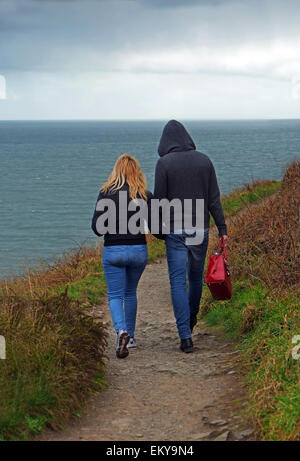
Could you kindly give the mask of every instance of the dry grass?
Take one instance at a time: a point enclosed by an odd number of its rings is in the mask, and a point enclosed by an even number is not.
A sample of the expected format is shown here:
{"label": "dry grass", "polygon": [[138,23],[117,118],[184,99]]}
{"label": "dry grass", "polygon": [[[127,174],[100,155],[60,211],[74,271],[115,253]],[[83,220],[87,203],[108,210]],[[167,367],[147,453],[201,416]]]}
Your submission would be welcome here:
{"label": "dry grass", "polygon": [[62,256],[56,259],[53,264],[41,263],[40,267],[28,269],[22,276],[19,276],[0,282],[0,293],[7,295],[5,296],[16,295],[23,295],[28,294],[33,297],[37,295],[45,294],[49,289],[67,285],[94,273],[96,268],[100,266],[101,255],[102,251],[101,244],[91,248],[83,246],[77,251],[73,253],[66,253]]}
{"label": "dry grass", "polygon": [[[281,189],[266,200],[262,200],[259,204],[244,207],[243,211],[229,220],[229,231],[230,239],[229,248],[234,278],[250,277],[267,285],[270,289],[279,292],[286,288],[299,290],[300,272],[300,231],[299,220],[300,198],[300,162],[294,162],[287,170],[284,176]],[[210,244],[215,245],[215,240]]]}
{"label": "dry grass", "polygon": [[91,309],[91,305],[79,301],[71,300],[66,292],[59,295],[33,298],[29,296],[25,297],[13,296],[3,297],[1,301],[0,320],[0,332],[6,337],[7,351],[7,360],[1,361],[0,386],[1,401],[0,414],[0,434],[6,438],[26,438],[28,434],[40,431],[46,424],[55,427],[59,426],[78,410],[86,397],[95,387],[94,379],[102,375],[104,368],[104,351],[106,344],[106,333],[101,319]]}
{"label": "dry grass", "polygon": [[[0,282],[0,333],[7,338],[7,361],[0,361],[0,397],[2,404],[0,408],[0,438],[26,438],[41,431],[47,425],[54,427],[60,426],[79,410],[89,392],[103,384],[103,360],[106,341],[106,333],[101,320],[96,316],[97,310],[93,308],[105,291],[105,284],[101,261],[101,247],[93,248],[82,247],[78,252],[58,258],[53,265],[42,264],[38,269],[28,269],[23,276]],[[249,204],[259,200],[280,188],[280,183],[273,181],[263,181],[234,192],[223,199],[226,215],[230,216]],[[165,255],[164,243],[150,237],[148,245],[150,262]]]}
{"label": "dry grass", "polygon": [[0,360],[0,397],[2,404],[0,408],[0,438],[10,438],[25,439],[31,434],[35,434],[41,431],[45,425],[56,427],[61,425],[77,412],[90,392],[103,384],[104,362],[104,352],[106,344],[106,332],[101,318],[97,317],[97,310],[93,308],[93,304],[87,296],[72,297],[69,293],[72,288],[72,283],[86,279],[100,264],[99,250],[82,248],[78,253],[62,257],[52,266],[44,266],[38,269],[28,271],[26,276],[2,282],[0,286],[0,334],[5,337],[7,348],[7,360]]}
{"label": "dry grass", "polygon": [[243,319],[241,327],[241,333],[246,333],[252,330],[260,319],[262,314],[262,310],[258,307],[254,305],[247,305],[244,311],[243,312]]}
{"label": "dry grass", "polygon": [[[244,350],[243,362],[247,371],[247,378],[250,389],[249,396],[249,413],[257,426],[260,437],[267,440],[300,440],[300,360],[295,360],[292,356],[293,343],[292,338],[300,333],[300,233],[299,218],[300,196],[300,162],[294,162],[286,170],[280,190],[267,199],[245,208],[236,216],[230,219],[229,226],[230,243],[229,254],[233,277],[233,300],[224,302],[213,302],[206,291],[203,314],[211,325],[222,325],[227,336],[237,338],[238,347]],[[216,238],[210,243],[210,252],[216,246]]]}
{"label": "dry grass", "polygon": [[[105,281],[101,261],[102,246],[98,246],[91,248],[83,247],[75,253],[62,255],[53,265],[43,264],[39,268],[27,270],[25,274],[0,283],[0,334],[6,338],[7,350],[7,361],[0,360],[0,397],[2,404],[0,408],[0,439],[27,439],[30,435],[39,433],[46,426],[59,427],[72,416],[76,415],[90,392],[104,385],[104,358],[107,334],[101,318],[97,316],[97,306],[105,290]],[[149,246],[149,257],[150,261],[164,256],[164,244],[150,237]]]}

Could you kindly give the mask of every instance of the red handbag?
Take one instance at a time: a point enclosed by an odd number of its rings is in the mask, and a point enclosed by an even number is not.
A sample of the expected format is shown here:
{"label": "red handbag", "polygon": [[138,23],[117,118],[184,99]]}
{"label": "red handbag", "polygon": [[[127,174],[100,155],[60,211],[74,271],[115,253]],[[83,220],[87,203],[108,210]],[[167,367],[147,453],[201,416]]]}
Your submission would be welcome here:
{"label": "red handbag", "polygon": [[205,283],[207,284],[214,299],[219,300],[226,300],[232,298],[232,286],[231,281],[229,264],[227,259],[226,250],[226,245],[223,237],[221,237],[218,245],[217,252],[209,257],[208,267],[206,274]]}

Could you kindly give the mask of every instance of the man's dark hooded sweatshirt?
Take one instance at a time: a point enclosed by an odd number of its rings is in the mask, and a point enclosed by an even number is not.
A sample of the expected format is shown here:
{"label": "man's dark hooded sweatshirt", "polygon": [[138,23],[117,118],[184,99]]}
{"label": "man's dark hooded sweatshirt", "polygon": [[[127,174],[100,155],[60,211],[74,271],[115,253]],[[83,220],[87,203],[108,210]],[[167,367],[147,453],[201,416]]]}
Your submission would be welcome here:
{"label": "man's dark hooded sweatshirt", "polygon": [[[220,236],[227,234],[227,232],[223,210],[220,200],[220,193],[213,164],[207,155],[196,151],[196,147],[191,137],[182,124],[175,120],[171,120],[165,125],[160,141],[158,152],[161,158],[158,160],[155,175],[155,186],[154,197],[158,199],[166,198],[171,201],[176,198],[181,200],[183,206],[185,199],[204,199],[204,228],[209,229],[209,213],[211,213],[218,228]],[[195,218],[196,208],[193,202],[193,221],[195,224]]]}

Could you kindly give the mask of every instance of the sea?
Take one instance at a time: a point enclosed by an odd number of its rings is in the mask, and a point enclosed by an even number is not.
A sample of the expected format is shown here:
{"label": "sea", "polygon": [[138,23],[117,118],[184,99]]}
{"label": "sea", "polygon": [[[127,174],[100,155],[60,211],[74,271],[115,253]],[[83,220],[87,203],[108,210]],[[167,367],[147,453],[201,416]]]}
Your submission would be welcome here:
{"label": "sea", "polygon": [[[0,279],[23,273],[29,267],[36,267],[42,262],[51,263],[66,251],[73,251],[84,245],[92,245],[98,240],[92,233],[90,225],[99,189],[108,176],[118,156],[127,152],[135,156],[139,161],[146,175],[149,190],[153,190],[155,166],[158,158],[157,147],[165,121],[0,121]],[[215,165],[221,193],[226,194],[252,181],[262,179],[280,179],[287,165],[292,161],[300,158],[300,119],[285,120],[183,121],[194,140],[198,150],[208,155]]]}

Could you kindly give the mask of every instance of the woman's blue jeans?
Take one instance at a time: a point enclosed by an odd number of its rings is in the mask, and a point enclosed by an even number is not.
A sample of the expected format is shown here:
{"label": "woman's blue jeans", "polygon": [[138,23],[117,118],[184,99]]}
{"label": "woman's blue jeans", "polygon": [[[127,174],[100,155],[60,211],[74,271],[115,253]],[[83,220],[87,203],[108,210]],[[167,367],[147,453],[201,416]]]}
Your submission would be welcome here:
{"label": "woman's blue jeans", "polygon": [[[185,241],[187,234],[170,234],[166,236],[166,248],[172,300],[176,323],[179,335],[181,339],[186,339],[191,337],[190,322],[190,315],[198,315],[202,293],[204,265],[207,251],[208,241],[208,231],[205,231],[203,242],[198,245],[186,245]],[[189,285],[187,292],[187,277]]]}
{"label": "woman's blue jeans", "polygon": [[108,246],[104,247],[103,256],[102,261],[106,280],[109,305],[112,319],[114,327],[117,332],[122,329],[127,331],[134,338],[137,308],[137,289],[138,283],[147,263],[148,255],[147,245],[118,245],[116,246]]}

